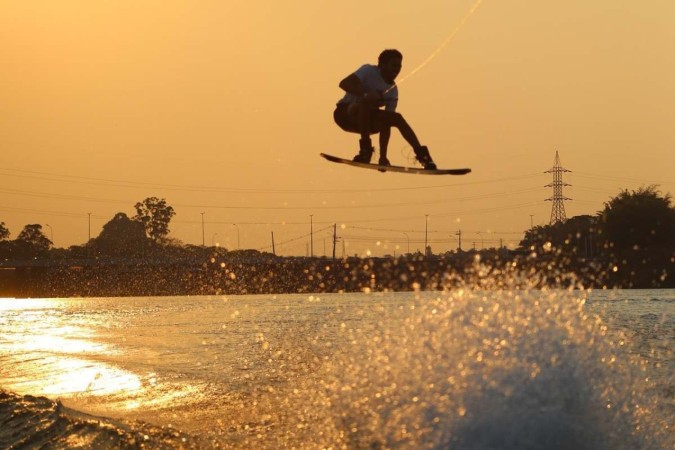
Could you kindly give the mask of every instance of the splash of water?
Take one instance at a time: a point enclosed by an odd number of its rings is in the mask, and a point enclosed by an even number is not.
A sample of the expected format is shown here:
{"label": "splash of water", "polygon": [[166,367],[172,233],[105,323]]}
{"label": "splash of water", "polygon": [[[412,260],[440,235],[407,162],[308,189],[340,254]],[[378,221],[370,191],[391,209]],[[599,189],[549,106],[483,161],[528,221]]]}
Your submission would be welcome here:
{"label": "splash of water", "polygon": [[[288,423],[294,431],[282,437],[283,442],[304,442],[336,448],[495,449],[660,449],[668,439],[669,425],[658,414],[658,400],[651,392],[647,363],[624,349],[626,337],[609,331],[608,326],[585,306],[587,291],[570,289],[522,289],[528,274],[512,275],[512,283],[489,287],[484,277],[471,285],[438,294],[420,292],[413,303],[379,304],[374,296],[372,309],[357,312],[365,320],[329,325],[340,327],[342,340],[322,344],[315,329],[293,336],[286,349],[273,348],[269,351],[288,354],[284,359],[302,361],[305,373],[315,373],[281,394],[267,405],[271,409],[293,412],[281,418],[269,413],[269,423]],[[476,267],[476,277],[483,277],[491,269]],[[256,406],[266,410],[264,397],[258,397]]]}

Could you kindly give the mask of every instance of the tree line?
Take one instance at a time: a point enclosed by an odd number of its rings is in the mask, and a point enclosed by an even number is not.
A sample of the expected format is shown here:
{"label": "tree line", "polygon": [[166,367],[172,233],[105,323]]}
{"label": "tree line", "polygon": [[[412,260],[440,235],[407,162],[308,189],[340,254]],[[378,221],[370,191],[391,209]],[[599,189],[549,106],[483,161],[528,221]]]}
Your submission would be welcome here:
{"label": "tree line", "polygon": [[524,238],[519,244],[522,248],[541,253],[557,250],[566,254],[588,257],[601,257],[618,259],[634,254],[648,252],[673,252],[675,248],[675,211],[670,194],[661,195],[656,186],[650,186],[631,191],[624,190],[604,204],[604,208],[595,215],[581,215],[553,225],[536,226],[526,231]]}
{"label": "tree line", "polygon": [[[136,214],[131,218],[123,212],[116,213],[111,220],[104,225],[100,234],[82,246],[71,246],[68,250],[72,257],[101,255],[122,256],[128,255],[135,256],[144,254],[151,250],[156,250],[172,242],[168,238],[170,231],[169,225],[171,220],[175,215],[175,209],[167,204],[166,200],[155,197],[149,197],[144,200],[135,204]],[[53,248],[53,242],[44,234],[42,224],[26,224],[15,240],[10,239],[11,234],[4,222],[0,222],[0,257],[17,259],[47,255],[58,250]]]}
{"label": "tree line", "polygon": [[[593,215],[581,215],[553,225],[536,226],[526,231],[520,245],[520,252],[531,252],[541,255],[556,253],[578,258],[627,260],[657,255],[667,258],[675,257],[675,211],[670,194],[661,194],[655,185],[631,191],[624,190],[604,204],[604,208]],[[149,197],[133,206],[137,212],[132,218],[120,211],[104,225],[100,234],[85,244],[64,249],[54,249],[51,241],[44,233],[41,224],[27,224],[14,241],[10,239],[10,233],[4,222],[0,222],[0,257],[7,259],[17,259],[49,255],[56,252],[65,257],[100,256],[140,257],[150,254],[164,253],[168,255],[182,250],[200,248],[196,246],[185,245],[169,237],[171,219],[176,215],[174,210],[163,198]]]}

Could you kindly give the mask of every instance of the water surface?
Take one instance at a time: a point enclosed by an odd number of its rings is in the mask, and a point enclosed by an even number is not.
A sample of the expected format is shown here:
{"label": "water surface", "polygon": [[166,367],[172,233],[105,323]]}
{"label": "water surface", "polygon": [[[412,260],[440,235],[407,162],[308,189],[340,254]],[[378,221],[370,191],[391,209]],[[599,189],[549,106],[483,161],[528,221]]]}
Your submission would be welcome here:
{"label": "water surface", "polygon": [[64,405],[93,415],[143,421],[200,436],[207,445],[276,447],[280,445],[318,446],[430,448],[517,448],[656,448],[673,443],[671,428],[675,420],[673,400],[675,290],[614,291],[458,291],[444,292],[202,297],[42,299],[6,299],[0,301],[0,387],[12,392],[59,399]]}

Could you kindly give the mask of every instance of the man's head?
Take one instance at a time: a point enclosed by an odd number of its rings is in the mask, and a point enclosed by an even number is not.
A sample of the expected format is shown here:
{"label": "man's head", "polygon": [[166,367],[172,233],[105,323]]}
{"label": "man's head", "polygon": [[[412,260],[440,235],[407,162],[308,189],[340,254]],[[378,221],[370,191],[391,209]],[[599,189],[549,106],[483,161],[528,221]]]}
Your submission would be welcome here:
{"label": "man's head", "polygon": [[385,81],[392,84],[400,72],[402,65],[402,54],[398,50],[392,49],[387,49],[382,51],[378,58],[378,66]]}

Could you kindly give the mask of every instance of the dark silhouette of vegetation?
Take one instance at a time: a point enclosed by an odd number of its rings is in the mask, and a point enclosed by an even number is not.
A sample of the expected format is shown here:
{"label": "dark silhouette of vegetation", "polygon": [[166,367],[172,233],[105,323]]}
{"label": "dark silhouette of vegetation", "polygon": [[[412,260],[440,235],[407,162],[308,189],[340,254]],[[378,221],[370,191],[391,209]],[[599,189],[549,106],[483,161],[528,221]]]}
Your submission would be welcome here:
{"label": "dark silhouette of vegetation", "polygon": [[143,224],[147,236],[154,240],[155,242],[159,242],[169,234],[169,224],[175,213],[173,208],[167,204],[165,199],[160,199],[156,197],[149,197],[142,201],[135,204],[135,208],[137,213],[132,219]]}
{"label": "dark silhouette of vegetation", "polygon": [[578,256],[591,257],[598,254],[599,236],[598,221],[597,217],[586,215],[573,217],[566,221],[552,226],[537,226],[526,231],[524,239],[520,243],[521,247],[540,253],[550,251],[552,247],[560,249],[564,252]]}
{"label": "dark silhouette of vegetation", "polygon": [[38,224],[25,225],[25,226],[16,239],[16,244],[28,253],[32,255],[46,253],[51,248],[52,244],[51,240],[46,237],[42,231],[42,225]]}
{"label": "dark silhouette of vegetation", "polygon": [[605,282],[624,287],[658,287],[673,286],[673,268],[675,264],[675,211],[669,194],[661,195],[654,185],[634,191],[625,190],[605,203],[604,209],[595,216],[578,216],[551,226],[535,227],[527,231],[521,243],[522,247],[545,258],[554,254],[565,268],[578,272],[582,270],[582,265],[591,260],[606,273]]}
{"label": "dark silhouette of vegetation", "polygon": [[98,237],[92,240],[89,244],[91,248],[95,249],[98,254],[119,256],[144,254],[150,246],[151,242],[146,235],[145,228],[141,222],[130,219],[125,213],[119,212],[107,223],[103,227],[102,231]]}
{"label": "dark silhouette of vegetation", "polygon": [[451,288],[468,281],[482,288],[506,286],[517,271],[523,275],[524,286],[656,287],[675,287],[675,212],[669,195],[661,195],[654,186],[633,191],[622,191],[617,197],[610,199],[595,216],[581,215],[551,226],[538,226],[526,231],[521,247],[515,251],[492,249],[450,252],[440,255],[407,254],[397,257],[344,259],[281,257],[249,249],[233,251],[222,248],[183,244],[166,236],[173,209],[163,200],[152,198],[136,205],[138,213],[133,219],[119,212],[104,226],[100,235],[84,245],[54,250],[38,224],[27,225],[16,240],[0,239],[0,265],[16,270],[0,270],[0,295],[33,296],[73,296],[225,294],[242,294],[398,290]]}
{"label": "dark silhouette of vegetation", "polygon": [[655,185],[630,192],[625,190],[605,204],[605,208],[599,214],[599,218],[605,247],[616,249],[620,252],[626,250],[671,247],[675,244],[675,210],[671,204],[671,199],[670,195],[661,196]]}
{"label": "dark silhouette of vegetation", "polygon": [[6,237],[0,240],[0,259],[19,258],[34,258],[40,256],[47,256],[52,246],[52,242],[43,234],[41,225],[37,224],[28,224],[24,228],[15,240],[9,240],[9,231],[5,228],[8,233],[4,233]]}
{"label": "dark silhouette of vegetation", "polygon": [[4,222],[0,222],[0,241],[8,239],[10,236],[10,232],[8,228],[6,228],[6,226]]}
{"label": "dark silhouette of vegetation", "polygon": [[671,198],[669,194],[662,196],[654,185],[631,192],[625,190],[605,204],[605,208],[594,216],[576,216],[564,222],[549,226],[538,226],[526,231],[524,239],[520,243],[521,247],[537,251],[546,246],[550,246],[580,255],[590,256],[599,252],[605,256],[617,255],[627,250],[672,248],[675,244],[675,209],[671,204]]}

